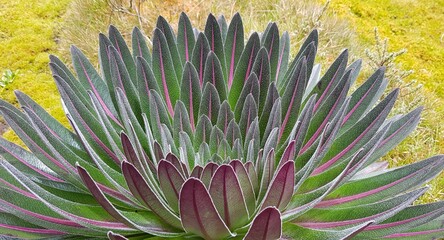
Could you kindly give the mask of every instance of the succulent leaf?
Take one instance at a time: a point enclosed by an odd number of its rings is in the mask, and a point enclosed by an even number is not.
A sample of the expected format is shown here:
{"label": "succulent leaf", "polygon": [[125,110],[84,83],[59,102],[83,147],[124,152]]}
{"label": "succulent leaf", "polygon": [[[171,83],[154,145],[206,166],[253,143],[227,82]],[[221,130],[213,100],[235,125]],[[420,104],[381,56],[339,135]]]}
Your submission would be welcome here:
{"label": "succulent leaf", "polygon": [[0,114],[25,144],[26,148],[0,138],[0,237],[68,239],[102,238],[117,239],[203,239],[429,239],[443,236],[444,206],[442,202],[418,205],[412,203],[428,189],[422,186],[444,170],[444,156],[440,155],[405,166],[389,169],[387,161],[377,161],[409,135],[419,123],[422,106],[406,114],[389,117],[400,90],[385,94],[388,81],[384,77],[385,68],[380,68],[357,88],[352,87],[358,77],[363,61],[358,60],[348,65],[348,51],[344,50],[323,75],[315,59],[319,43],[317,30],[311,32],[294,58],[290,61],[290,35],[285,31],[281,37],[276,23],[270,23],[262,34],[253,32],[245,43],[242,18],[236,13],[229,24],[223,15],[217,18],[210,14],[203,31],[193,28],[187,15],[183,12],[179,18],[177,35],[164,17],[159,17],[150,44],[140,29],[134,28],[131,35],[131,50],[117,29],[111,25],[108,36],[99,34],[99,73],[77,47],[71,47],[75,75],[58,57],[50,56],[50,68],[62,99],[63,109],[71,126],[66,128],[23,92],[15,92],[22,110],[0,99]]}

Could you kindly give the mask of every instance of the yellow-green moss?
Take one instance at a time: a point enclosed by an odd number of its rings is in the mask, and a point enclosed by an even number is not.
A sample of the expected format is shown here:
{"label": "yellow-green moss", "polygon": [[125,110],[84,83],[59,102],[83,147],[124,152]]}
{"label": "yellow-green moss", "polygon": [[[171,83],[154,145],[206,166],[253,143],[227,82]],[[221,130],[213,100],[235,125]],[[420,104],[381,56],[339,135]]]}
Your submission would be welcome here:
{"label": "yellow-green moss", "polygon": [[[70,0],[22,0],[18,1],[0,0],[0,43],[0,71],[2,72],[7,69],[15,70],[19,70],[19,75],[15,78],[13,83],[9,84],[6,88],[1,90],[0,95],[1,98],[12,103],[16,103],[16,101],[13,90],[19,90],[29,95],[40,104],[53,116],[62,121],[66,121],[60,103],[58,94],[50,73],[48,65],[49,59],[49,54],[56,54],[57,46],[56,42],[60,19],[66,8]],[[17,142],[18,140],[12,132],[13,131],[9,131],[4,134],[6,138]]]}

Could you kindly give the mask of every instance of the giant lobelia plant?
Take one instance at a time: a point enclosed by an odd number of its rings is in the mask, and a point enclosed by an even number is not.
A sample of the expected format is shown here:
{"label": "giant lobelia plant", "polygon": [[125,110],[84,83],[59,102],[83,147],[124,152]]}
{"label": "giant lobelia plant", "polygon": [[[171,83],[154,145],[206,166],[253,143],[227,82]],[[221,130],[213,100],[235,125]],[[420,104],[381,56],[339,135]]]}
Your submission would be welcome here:
{"label": "giant lobelia plant", "polygon": [[320,78],[320,66],[315,64],[318,36],[316,30],[310,34],[293,60],[289,62],[289,34],[284,32],[281,36],[275,23],[270,23],[262,34],[252,33],[246,42],[241,18],[237,13],[228,24],[223,17],[217,19],[210,14],[203,32],[193,29],[187,15],[181,14],[176,35],[164,18],[159,17],[150,47],[137,27],[132,34],[132,53],[117,29],[111,25],[108,36],[100,35],[100,74],[78,48],[72,47],[72,59],[75,75],[57,58],[52,55],[50,66],[72,129],[65,128],[25,94],[16,92],[22,112],[3,100],[0,104],[0,113],[28,148],[24,148],[0,138],[1,166],[0,171],[0,235],[24,238],[83,239],[87,238],[134,239],[156,238],[253,239],[377,239],[381,238],[426,239],[443,236],[444,202],[419,205],[411,204],[428,189],[421,186],[444,169],[444,158],[437,156],[399,168],[387,169],[387,163],[377,161],[411,132],[419,122],[421,107],[404,115],[388,117],[398,94],[396,89],[381,100],[387,82],[382,67],[350,94],[350,90],[357,77],[361,66],[360,60],[348,65],[348,52],[344,50]]}

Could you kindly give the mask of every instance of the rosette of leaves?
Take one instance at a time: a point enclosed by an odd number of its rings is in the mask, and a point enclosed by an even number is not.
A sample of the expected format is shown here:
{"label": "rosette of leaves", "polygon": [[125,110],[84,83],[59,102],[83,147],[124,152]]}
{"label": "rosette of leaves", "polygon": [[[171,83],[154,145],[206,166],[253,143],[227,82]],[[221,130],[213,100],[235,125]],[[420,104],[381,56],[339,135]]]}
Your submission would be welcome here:
{"label": "rosette of leaves", "polygon": [[0,105],[0,113],[27,147],[26,149],[0,138],[1,163],[0,174],[0,234],[22,238],[77,238],[144,239],[148,238],[235,239],[315,239],[430,238],[442,236],[443,202],[420,205],[411,204],[428,189],[422,185],[442,171],[444,166],[443,157],[438,156],[395,169],[386,169],[387,163],[377,161],[411,132],[419,122],[421,107],[404,115],[388,117],[398,94],[398,89],[380,99],[387,84],[382,67],[351,93],[350,88],[357,78],[361,62],[348,63],[348,51],[343,51],[321,77],[320,66],[315,64],[318,36],[315,30],[309,35],[292,61],[289,60],[289,35],[285,31],[281,36],[275,23],[269,24],[263,33],[252,33],[246,41],[241,18],[237,13],[229,24],[223,19],[209,15],[204,31],[193,29],[187,15],[181,14],[176,34],[164,18],[159,17],[150,47],[138,28],[133,30],[131,51],[115,27],[110,27],[108,36],[100,34],[99,71],[95,69],[78,48],[71,47],[74,74],[58,58],[51,56],[50,66],[72,128],[64,127],[24,93],[16,92],[22,111],[3,101]]}

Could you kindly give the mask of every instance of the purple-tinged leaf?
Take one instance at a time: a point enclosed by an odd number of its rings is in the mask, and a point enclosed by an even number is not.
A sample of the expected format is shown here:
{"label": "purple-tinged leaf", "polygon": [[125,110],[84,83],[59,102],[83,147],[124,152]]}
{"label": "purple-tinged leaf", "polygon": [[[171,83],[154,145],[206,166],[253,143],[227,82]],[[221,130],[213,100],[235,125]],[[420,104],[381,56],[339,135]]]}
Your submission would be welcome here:
{"label": "purple-tinged leaf", "polygon": [[[230,158],[233,159],[241,159],[243,158],[243,154],[242,141],[239,135],[239,138],[235,139],[234,143],[232,145],[231,149],[231,153]],[[237,128],[238,133],[240,136],[240,130],[241,129]],[[228,135],[227,137],[229,137]]]}
{"label": "purple-tinged leaf", "polygon": [[234,79],[235,70],[238,63],[241,55],[244,48],[244,32],[242,20],[240,14],[236,13],[232,18],[229,26],[225,42],[225,54],[227,67],[228,85],[228,89],[230,89]]}
{"label": "purple-tinged leaf", "polygon": [[206,164],[204,168],[200,180],[201,178],[201,180],[208,189],[210,185],[210,182],[212,178],[218,167],[218,165],[213,162],[210,162]]}
{"label": "purple-tinged leaf", "polygon": [[[296,156],[298,156],[302,147],[305,138],[313,115],[313,111],[316,99],[316,95],[313,95],[313,96],[309,98],[301,112],[298,119],[299,124],[298,125],[293,138],[296,142],[295,147]],[[295,166],[297,170],[297,171],[302,168],[304,163],[295,160]]]}
{"label": "purple-tinged leaf", "polygon": [[168,153],[165,158],[165,160],[171,163],[181,174],[184,179],[188,178],[189,177],[188,172],[186,168],[186,165],[182,162],[172,153]]}
{"label": "purple-tinged leaf", "polygon": [[88,101],[89,97],[87,91],[83,85],[82,84],[59,59],[51,55],[50,56],[50,61],[49,66],[53,77],[54,76],[58,76],[66,81],[69,86],[74,89],[77,94],[77,95],[88,107],[92,107],[91,106]]}
{"label": "purple-tinged leaf", "polygon": [[73,46],[72,45],[71,51],[73,62],[74,67],[76,71],[78,77],[83,86],[88,90],[92,91],[98,99],[105,110],[107,114],[114,122],[119,123],[119,121],[116,117],[117,115],[117,111],[113,106],[113,102],[106,83],[102,79],[96,71],[91,63],[87,59],[80,50]]}
{"label": "purple-tinged leaf", "polygon": [[199,117],[203,115],[205,115],[210,119],[212,124],[216,124],[219,110],[220,106],[220,100],[219,95],[216,88],[215,87],[212,83],[207,82],[204,89],[201,100],[199,110]]}
{"label": "purple-tinged leaf", "polygon": [[353,85],[357,79],[359,75],[362,65],[362,59],[358,59],[349,65],[345,71],[351,70],[352,71],[351,76],[351,85]]}
{"label": "purple-tinged leaf", "polygon": [[385,171],[388,169],[389,163],[386,161],[383,161],[379,162],[375,162],[370,164],[366,167],[362,169],[358,172],[356,173],[356,177],[367,176],[370,174],[373,174],[379,172]]}
{"label": "purple-tinged leaf", "polygon": [[332,148],[326,155],[320,165],[312,174],[318,174],[324,171],[341,159],[351,155],[359,149],[374,136],[376,132],[384,122],[390,111],[393,107],[398,93],[396,90],[390,94],[366,115],[362,118],[352,127],[336,139],[332,146]]}
{"label": "purple-tinged leaf", "polygon": [[111,240],[128,240],[127,238],[119,234],[116,234],[111,231],[110,230],[107,234],[108,239]]}
{"label": "purple-tinged leaf", "polygon": [[214,52],[218,59],[219,59],[223,77],[222,80],[227,79],[226,65],[225,61],[224,44],[222,38],[221,31],[218,23],[214,15],[210,14],[209,15],[206,22],[204,33],[208,40],[210,48],[211,51]]}
{"label": "purple-tinged leaf", "polygon": [[122,146],[126,160],[135,166],[140,171],[146,175],[148,171],[152,171],[156,168],[155,167],[152,161],[148,159],[147,160],[149,161],[143,161],[139,156],[130,140],[127,135],[123,132],[121,132],[121,138]]}
{"label": "purple-tinged leaf", "polygon": [[218,152],[217,151],[225,137],[223,132],[217,126],[213,126],[210,136],[210,140],[209,144],[210,150],[212,153]]}
{"label": "purple-tinged leaf", "polygon": [[26,107],[30,109],[36,116],[39,119],[43,122],[49,131],[58,139],[68,145],[73,147],[78,150],[81,150],[82,148],[81,144],[74,134],[53,117],[47,112],[38,104],[28,96],[20,91],[16,90],[14,92],[19,103],[21,107]]}
{"label": "purple-tinged leaf", "polygon": [[[411,228],[418,227],[423,228],[421,227],[425,225],[430,225],[434,219],[438,219],[444,212],[444,208],[442,200],[441,202],[437,202],[428,204],[409,206],[392,217],[388,219],[381,223],[372,225],[366,228],[365,231],[361,232],[358,236],[364,238],[368,236],[372,236],[374,238],[378,237],[380,238],[384,237],[388,235],[394,235],[399,234],[400,238],[402,236],[401,232],[413,232]],[[427,233],[417,233],[415,234],[409,233],[413,235],[420,236]]]}
{"label": "purple-tinged leaf", "polygon": [[257,198],[260,203],[267,192],[268,191],[269,191],[270,184],[275,174],[275,154],[274,149],[271,149],[268,153],[266,157],[263,161],[263,163],[256,163],[257,171],[259,174],[259,178],[261,179],[260,184],[260,190]]}
{"label": "purple-tinged leaf", "polygon": [[110,214],[113,218],[122,223],[123,223],[129,227],[136,227],[133,222],[124,217],[106,197],[102,191],[100,189],[97,184],[92,178],[90,174],[83,168],[81,166],[77,166],[77,171],[84,183],[87,188],[93,196],[102,207],[102,208]]}
{"label": "purple-tinged leaf", "polygon": [[238,160],[234,160],[229,163],[232,167],[236,175],[240,185],[249,214],[249,216],[251,216],[255,210],[255,205],[256,207],[255,200],[255,195],[251,181],[249,176],[243,164]]}
{"label": "purple-tinged leaf", "polygon": [[[302,154],[309,149],[312,145],[321,135],[323,130],[326,129],[327,123],[337,116],[347,101],[346,98],[347,93],[350,88],[350,84],[349,77],[345,76],[344,77],[342,82],[341,80],[332,93],[328,96],[324,102],[319,108],[318,111],[314,109],[314,113],[312,118],[310,122],[310,125],[307,131],[306,140],[303,146],[300,151],[299,155]],[[336,125],[332,128],[331,129],[336,128]],[[314,107],[316,109],[316,103]],[[341,126],[340,122],[338,125]]]}
{"label": "purple-tinged leaf", "polygon": [[183,12],[182,12],[180,16],[178,26],[177,43],[177,47],[182,60],[182,63],[185,63],[191,61],[192,52],[194,48],[195,44],[195,39],[192,26],[190,21],[187,15]]}
{"label": "purple-tinged leaf", "polygon": [[257,174],[253,163],[251,162],[246,162],[244,165],[245,168],[248,174],[250,180],[253,187],[253,189],[256,195],[259,193],[259,183]]}
{"label": "purple-tinged leaf", "polygon": [[262,132],[263,136],[262,135],[261,145],[265,145],[265,143],[270,135],[271,131],[276,128],[280,128],[281,126],[281,117],[282,115],[281,100],[279,97],[275,102],[271,110],[268,114],[269,114],[269,117],[267,125],[264,132]]}
{"label": "purple-tinged leaf", "polygon": [[225,134],[225,138],[230,146],[234,147],[234,144],[237,139],[239,139],[240,143],[242,140],[240,139],[242,139],[239,126],[236,122],[235,119],[231,119],[231,120],[228,124],[227,130],[226,130]]}
{"label": "purple-tinged leaf", "polygon": [[353,126],[375,103],[382,95],[387,84],[387,80],[384,80],[384,72],[383,68],[380,68],[363,84],[355,91],[351,95],[350,105],[346,116],[343,121],[343,125],[340,132],[344,132]]}
{"label": "purple-tinged leaf", "polygon": [[154,31],[153,42],[153,71],[158,83],[162,90],[162,94],[165,100],[169,114],[172,116],[174,115],[173,108],[176,102],[179,98],[180,92],[180,88],[174,66],[172,57],[168,48],[167,40],[161,30],[160,31],[157,27]]}
{"label": "purple-tinged leaf", "polygon": [[[252,123],[257,117],[258,111],[257,106],[252,94],[248,94],[244,103],[241,117],[239,121],[240,130],[243,137],[243,138],[247,139],[247,133]],[[259,140],[260,139],[256,140],[259,141]]]}
{"label": "purple-tinged leaf", "polygon": [[184,103],[187,110],[189,114],[191,127],[194,133],[198,119],[199,103],[200,105],[201,97],[202,93],[199,81],[199,77],[195,68],[190,62],[186,62],[184,68],[181,86],[181,91],[180,100]]}
{"label": "purple-tinged leaf", "polygon": [[270,71],[270,63],[268,57],[268,53],[265,47],[262,47],[259,51],[256,57],[253,67],[253,72],[256,74],[260,88],[260,90],[259,97],[257,102],[259,110],[259,114],[260,116],[264,107],[268,91],[269,84],[271,80]]}
{"label": "purple-tinged leaf", "polygon": [[296,141],[294,140],[292,140],[287,146],[279,162],[278,167],[279,168],[288,161],[294,161],[296,154],[295,150],[295,145]]}
{"label": "purple-tinged leaf", "polygon": [[0,112],[1,114],[8,124],[14,131],[22,140],[26,145],[35,155],[42,162],[58,175],[65,177],[69,177],[70,168],[73,167],[65,162],[60,162],[51,154],[49,154],[51,151],[35,129],[33,127],[31,123],[26,120],[26,116],[22,113],[13,107],[11,108],[2,104],[0,107]]}
{"label": "purple-tinged leaf", "polygon": [[134,27],[132,33],[132,48],[134,60],[135,62],[138,57],[142,58],[146,61],[148,65],[152,65],[152,58],[146,42],[145,37],[138,27]]}
{"label": "purple-tinged leaf", "polygon": [[289,60],[290,46],[290,40],[288,32],[285,31],[282,36],[279,42],[280,44],[279,52],[279,56],[276,69],[276,76],[273,80],[278,84],[281,82],[284,77],[287,70]]}
{"label": "purple-tinged leaf", "polygon": [[[195,159],[195,153],[192,142],[189,135],[185,132],[180,132],[179,135],[179,142],[180,154],[181,162],[184,162],[187,167],[187,170],[191,172],[191,171],[195,166],[199,164],[200,163],[195,161],[200,159]],[[174,151],[174,148],[171,150]]]}
{"label": "purple-tinged leaf", "polygon": [[307,64],[306,59],[307,58],[303,57],[297,66],[287,85],[281,100],[282,100],[282,124],[280,128],[279,136],[279,140],[285,142],[287,138],[290,134],[297,120],[302,102],[302,97],[303,97],[307,79]]}
{"label": "purple-tinged leaf", "polygon": [[444,167],[444,160],[443,156],[436,156],[431,158],[405,166],[382,173],[377,175],[355,180],[347,183],[341,186],[326,197],[320,205],[320,207],[325,206],[337,205],[346,206],[352,206],[374,202],[372,199],[376,198],[381,199],[397,195],[415,187],[419,186],[430,179],[441,171]]}
{"label": "purple-tinged leaf", "polygon": [[130,82],[131,80],[134,84],[136,80],[136,67],[134,61],[134,60],[128,47],[124,39],[120,33],[117,29],[117,28],[112,25],[110,25],[109,30],[109,39],[110,41],[117,50],[121,60],[123,61],[125,68],[128,72],[130,77]]}
{"label": "purple-tinged leaf", "polygon": [[259,83],[257,77],[255,73],[252,73],[246,81],[241,93],[234,109],[235,117],[237,121],[239,121],[241,117],[243,110],[244,104],[247,97],[250,93],[252,95],[256,103],[258,103],[260,91],[260,88]]}
{"label": "purple-tinged leaf", "polygon": [[125,96],[124,92],[120,88],[116,88],[116,93],[118,102],[119,112],[123,119],[127,119],[123,123],[125,130],[130,138],[135,144],[136,149],[140,150],[138,155],[143,158],[142,152],[146,152],[150,149],[148,137],[150,137],[146,133],[144,128],[142,125],[143,119],[143,115],[139,115],[142,119],[138,119],[136,115],[138,115],[133,110],[129,101]]}
{"label": "purple-tinged leaf", "polygon": [[212,124],[210,119],[205,115],[201,115],[198,120],[194,137],[194,146],[196,150],[200,147],[202,143],[209,143],[210,141],[210,136],[212,129]]}
{"label": "purple-tinged leaf", "polygon": [[208,192],[203,183],[199,180],[194,178],[189,178],[184,184],[180,193],[180,215],[183,227],[186,232],[195,234],[206,239],[219,239],[228,237],[232,235],[230,231],[225,224],[218,213]]}
{"label": "purple-tinged leaf", "polygon": [[260,117],[259,122],[260,131],[262,135],[261,137],[263,137],[264,133],[269,121],[270,116],[270,112],[271,113],[276,100],[280,97],[278,91],[276,87],[275,82],[271,82],[269,88],[268,86],[268,91],[267,96],[263,109],[262,113]]}
{"label": "purple-tinged leaf", "polygon": [[[141,116],[141,111],[139,107],[139,100],[136,87],[134,84],[138,82],[136,76],[132,81],[130,74],[126,68],[123,61],[116,48],[110,46],[109,48],[110,56],[110,60],[111,78],[113,85],[113,92],[115,92],[115,89],[118,88],[122,89],[128,101],[131,104],[132,110],[135,114],[136,118],[137,117]],[[119,102],[116,96],[117,105]],[[120,115],[121,119],[123,117]],[[142,119],[140,117],[139,121]],[[135,83],[131,82],[134,81]]]}
{"label": "purple-tinged leaf", "polygon": [[283,164],[281,168],[277,172],[271,184],[268,189],[268,191],[265,197],[261,208],[264,208],[268,206],[276,206],[280,211],[284,210],[291,199],[293,194],[293,190],[295,181],[294,176],[295,175],[294,168],[294,162],[290,160]]}
{"label": "purple-tinged leaf", "polygon": [[127,232],[133,232],[135,231],[121,223],[110,221],[110,216],[102,207],[84,204],[67,200],[56,195],[48,191],[40,186],[9,163],[5,161],[0,162],[0,163],[5,170],[6,170],[29,191],[54,212],[55,212],[60,216],[66,219],[96,231],[102,231],[105,229],[113,228],[117,231]]}
{"label": "purple-tinged leaf", "polygon": [[202,175],[203,171],[203,167],[202,167],[198,165],[196,165],[193,170],[190,176],[191,177],[200,179]]}
{"label": "purple-tinged leaf", "polygon": [[[172,60],[176,75],[178,79],[181,79],[183,67],[183,63],[181,60],[176,42],[176,40],[173,29],[170,25],[166,20],[166,19],[161,16],[159,16],[157,20],[156,27],[158,29],[164,34]],[[173,105],[175,104],[173,101]]]}
{"label": "purple-tinged leaf", "polygon": [[178,199],[180,190],[182,185],[185,181],[184,179],[175,166],[169,162],[164,160],[161,160],[158,165],[157,174],[160,186],[165,197],[168,202],[170,207],[176,212],[178,212]]}
{"label": "purple-tinged leaf", "polygon": [[225,42],[226,40],[228,28],[226,19],[225,19],[224,15],[219,15],[219,17],[217,19],[218,24],[221,31],[222,41]]}
{"label": "purple-tinged leaf", "polygon": [[255,240],[259,239],[268,240],[280,239],[282,232],[282,223],[280,213],[278,209],[274,207],[267,207],[258,214],[255,218],[249,230],[244,239],[247,240]]}
{"label": "purple-tinged leaf", "polygon": [[374,222],[370,221],[352,227],[338,230],[328,229],[317,229],[305,228],[293,223],[288,222],[283,224],[283,228],[284,232],[282,237],[286,239],[304,240],[313,238],[317,239],[346,240],[351,239],[359,233],[361,232]]}
{"label": "purple-tinged leaf", "polygon": [[154,138],[159,140],[161,139],[160,128],[161,130],[161,125],[164,124],[170,127],[171,126],[170,119],[168,115],[167,109],[163,101],[158,93],[154,90],[150,90],[150,94],[149,96],[150,102],[150,109],[149,107],[150,113],[149,115],[150,119],[150,123],[152,127],[152,131]]}
{"label": "purple-tinged leaf", "polygon": [[142,113],[149,115],[149,110],[150,102],[149,97],[151,88],[157,92],[160,92],[160,89],[157,83],[156,79],[149,63],[145,59],[141,57],[136,57],[137,82],[136,86],[138,92],[140,108]]}
{"label": "purple-tinged leaf", "polygon": [[209,189],[209,192],[215,206],[219,214],[229,229],[233,230],[243,226],[247,222],[249,217],[246,204],[239,181],[233,169],[230,165],[221,165],[216,171],[213,176],[211,182]]}
{"label": "purple-tinged leaf", "polygon": [[298,218],[293,222],[301,226],[311,228],[319,229],[342,227],[351,226],[370,221],[377,223],[381,222],[391,217],[409,205],[426,191],[428,188],[421,188],[416,190],[378,201],[374,203],[355,206],[347,208],[335,208],[321,209],[315,208],[306,213]]}
{"label": "purple-tinged leaf", "polygon": [[[102,77],[106,84],[108,88],[108,92],[113,93],[114,89],[114,88],[111,77],[110,58],[111,53],[109,52],[109,48],[110,46],[114,46],[113,44],[105,34],[101,33],[99,33],[99,63],[102,76]],[[110,94],[113,101],[114,105],[116,104],[116,100],[114,95]]]}
{"label": "purple-tinged leaf", "polygon": [[212,83],[215,87],[216,88],[219,95],[220,100],[222,101],[226,100],[227,96],[227,88],[225,80],[223,74],[224,74],[224,70],[222,67],[220,60],[213,51],[210,51],[206,59],[203,79],[203,83],[204,85],[208,82]]}
{"label": "purple-tinged leaf", "polygon": [[[277,85],[278,89],[282,89],[286,84],[297,64],[304,55],[307,59],[307,76],[311,76],[312,71],[314,63],[314,60],[318,46],[318,32],[315,28],[306,39],[300,48],[299,52],[298,52],[289,66],[282,81],[278,82]],[[311,48],[311,47],[308,46],[310,45],[314,46],[315,51],[313,52],[306,51]]]}
{"label": "purple-tinged leaf", "polygon": [[201,90],[204,86],[203,83],[203,79],[205,66],[205,62],[208,54],[211,49],[205,34],[201,33],[199,33],[196,43],[193,50],[192,59],[192,65],[195,66],[198,74],[200,86]]}
{"label": "purple-tinged leaf", "polygon": [[232,84],[229,92],[228,99],[231,107],[235,109],[235,107],[245,83],[249,77],[252,71],[253,64],[260,47],[260,40],[258,35],[255,31],[250,37],[242,53],[238,63],[236,67]]}
{"label": "purple-tinged leaf", "polygon": [[126,180],[129,188],[131,192],[139,201],[143,203],[152,211],[166,222],[171,225],[177,228],[181,229],[181,223],[179,217],[174,214],[161,199],[159,199],[157,195],[148,184],[137,169],[131,164],[127,162],[123,161],[122,164],[122,173]]}
{"label": "purple-tinged leaf", "polygon": [[330,94],[336,87],[340,82],[343,77],[346,67],[348,59],[348,50],[344,50],[330,67],[321,79],[311,94],[317,94],[318,98],[315,107],[315,112],[319,108],[321,104],[326,101],[326,99]]}
{"label": "purple-tinged leaf", "polygon": [[179,100],[179,101],[176,102],[176,105],[174,110],[175,114],[173,120],[173,131],[175,143],[178,144],[179,140],[179,133],[184,132],[188,134],[188,136],[193,136],[192,134],[192,130],[189,117],[188,112],[183,102]]}
{"label": "purple-tinged leaf", "polygon": [[[221,105],[219,110],[217,123],[216,126],[223,131],[224,135],[227,135],[228,130],[230,122],[234,119],[234,114],[231,110],[229,105],[227,101],[225,99]],[[234,142],[234,138],[233,141],[231,142]]]}
{"label": "purple-tinged leaf", "polygon": [[403,140],[415,129],[418,124],[420,120],[420,114],[424,107],[419,107],[414,110],[407,114],[406,114],[398,119],[394,119],[390,120],[391,124],[389,129],[387,135],[372,155],[370,159],[367,164],[369,164],[377,160],[382,156],[386,154],[387,152],[393,148]]}
{"label": "purple-tinged leaf", "polygon": [[262,47],[263,45],[266,49],[268,54],[268,58],[270,65],[270,76],[274,81],[277,71],[277,67],[279,59],[279,43],[280,37],[278,28],[276,24],[277,23],[272,23],[268,31],[264,33]]}
{"label": "purple-tinged leaf", "polygon": [[153,145],[154,150],[154,154],[156,161],[157,162],[158,162],[163,159],[164,159],[164,156],[162,148],[158,142],[156,140]]}

